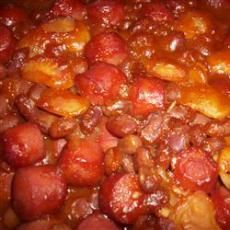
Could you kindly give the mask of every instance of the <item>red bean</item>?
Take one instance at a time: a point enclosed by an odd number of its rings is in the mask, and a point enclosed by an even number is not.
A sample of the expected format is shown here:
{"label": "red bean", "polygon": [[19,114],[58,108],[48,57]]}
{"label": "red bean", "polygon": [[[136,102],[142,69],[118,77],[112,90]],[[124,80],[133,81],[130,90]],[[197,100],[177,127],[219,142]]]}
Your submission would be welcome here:
{"label": "red bean", "polygon": [[121,1],[111,0],[97,0],[90,4],[89,4],[87,9],[88,11],[88,16],[91,22],[94,23],[99,23],[109,27],[110,26],[116,26],[120,24],[124,18],[125,16],[124,7]]}
{"label": "red bean", "polygon": [[36,84],[32,86],[29,91],[28,94],[31,99],[37,102],[40,98],[42,94],[46,88],[44,85],[38,84]]}
{"label": "red bean", "polygon": [[66,191],[67,187],[63,178],[56,168],[52,166],[31,166],[22,168],[17,171],[13,180],[12,191],[13,206],[15,210],[22,220],[33,220],[45,214],[49,214],[53,213],[59,209],[63,203],[64,199],[66,195]]}
{"label": "red bean", "polygon": [[149,149],[142,147],[138,149],[135,155],[135,163],[137,168],[141,168],[141,167],[145,168],[145,167],[147,168],[152,166],[153,162],[151,158],[151,153]]}
{"label": "red bean", "polygon": [[153,112],[159,109],[164,109],[165,93],[164,86],[163,82],[157,79],[149,78],[137,78],[131,86],[129,93],[129,99],[132,103],[132,114],[136,116],[146,116],[152,112]]}
{"label": "red bean", "polygon": [[31,123],[25,123],[9,129],[4,133],[3,138],[3,150],[4,148],[3,155],[4,159],[13,167],[17,168],[34,164],[40,160],[44,157],[44,144],[43,137],[38,127]]}
{"label": "red bean", "polygon": [[59,16],[70,16],[76,19],[77,20],[83,20],[86,15],[86,7],[78,0],[56,0],[54,4],[50,11],[50,16],[58,17]]}
{"label": "red bean", "polygon": [[5,6],[0,8],[0,22],[5,25],[11,27],[26,21],[28,18],[26,12],[21,8],[17,6],[8,4],[10,5],[8,5]]}
{"label": "red bean", "polygon": [[30,98],[27,97],[23,95],[20,95],[17,99],[16,101],[16,105],[20,113],[28,120],[38,125],[42,132],[47,133],[48,133],[49,130],[54,122],[58,119],[57,116],[56,116],[45,111],[41,110],[36,107],[35,101],[34,101]]}
{"label": "red bean", "polygon": [[126,79],[123,73],[117,68],[116,67],[109,64],[103,63],[95,63],[89,70],[84,73],[80,75],[76,76],[75,81],[76,85],[79,89],[81,94],[91,101],[92,104],[101,105],[108,103],[115,100],[119,98],[119,93],[121,89],[122,85],[126,83]]}
{"label": "red bean", "polygon": [[69,142],[67,146],[62,153],[58,164],[62,170],[66,179],[67,183],[72,185],[79,186],[91,186],[97,184],[100,180],[103,174],[103,161],[104,155],[99,144],[93,140],[85,138],[87,139],[74,139]]}
{"label": "red bean", "polygon": [[122,159],[123,155],[119,148],[111,148],[106,152],[104,161],[105,167],[105,171],[107,175],[112,175],[110,174],[115,173],[117,172],[121,169],[122,163]]}
{"label": "red bean", "polygon": [[169,230],[176,230],[176,224],[171,220],[167,218],[161,217],[158,218],[158,217],[144,215],[144,216],[139,217],[137,222],[134,225],[134,229],[136,230],[140,230],[144,229],[148,230],[152,229]]}
{"label": "red bean", "polygon": [[137,122],[131,116],[124,114],[120,115],[118,115],[116,116],[110,117],[106,124],[107,129],[114,135],[118,137],[123,137],[126,135],[132,134],[136,132],[137,128]]}
{"label": "red bean", "polygon": [[206,192],[211,192],[214,187],[216,183],[217,177],[217,164],[204,152],[198,148],[190,148],[188,149],[183,151],[179,154],[177,155],[177,159],[175,167],[174,174],[175,177],[183,188],[188,189],[192,191],[198,190],[202,190]]}
{"label": "red bean", "polygon": [[148,3],[144,5],[142,9],[142,15],[146,17],[150,17],[154,22],[156,22],[171,21],[173,20],[173,16],[171,12],[166,8],[164,4],[160,3]]}
{"label": "red bean", "polygon": [[96,129],[95,130],[98,140],[99,143],[103,151],[105,152],[109,149],[117,146],[118,144],[118,138],[114,136],[107,130],[106,125],[106,121],[107,121],[104,117],[100,122]]}
{"label": "red bean", "polygon": [[93,225],[94,230],[95,229],[106,230],[118,230],[121,228],[118,228],[114,222],[108,218],[101,214],[94,214],[89,216],[84,220],[82,221],[76,229],[77,230],[91,230]]}
{"label": "red bean", "polygon": [[109,32],[105,33],[101,33],[93,37],[90,42],[86,45],[85,50],[85,54],[88,59],[90,63],[98,62],[99,61],[104,62],[115,65],[118,65],[122,63],[128,55],[128,53],[125,41],[117,34],[113,32]]}
{"label": "red bean", "polygon": [[1,91],[8,99],[11,103],[14,103],[16,98],[22,94],[27,94],[27,93],[32,85],[32,83],[28,81],[22,79],[18,77],[11,77],[3,80],[1,87]]}
{"label": "red bean", "polygon": [[0,25],[0,35],[1,33],[0,40],[0,63],[4,63],[8,61],[11,57],[13,53],[15,46],[15,40],[12,33],[6,26],[2,25]]}
{"label": "red bean", "polygon": [[12,71],[13,72],[17,70],[23,66],[25,62],[26,58],[28,58],[29,54],[29,49],[27,48],[22,48],[15,50],[15,51],[10,61],[9,62],[9,71]]}

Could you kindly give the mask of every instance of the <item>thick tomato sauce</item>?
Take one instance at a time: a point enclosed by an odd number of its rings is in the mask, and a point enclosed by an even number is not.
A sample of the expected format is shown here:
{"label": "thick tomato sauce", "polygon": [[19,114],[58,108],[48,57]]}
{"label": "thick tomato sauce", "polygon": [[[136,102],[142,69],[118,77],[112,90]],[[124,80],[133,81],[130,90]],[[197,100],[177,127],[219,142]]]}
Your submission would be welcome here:
{"label": "thick tomato sauce", "polygon": [[104,230],[167,230],[205,230],[230,229],[230,13],[230,0],[153,0],[23,0],[0,1],[0,230],[89,230],[93,229]]}

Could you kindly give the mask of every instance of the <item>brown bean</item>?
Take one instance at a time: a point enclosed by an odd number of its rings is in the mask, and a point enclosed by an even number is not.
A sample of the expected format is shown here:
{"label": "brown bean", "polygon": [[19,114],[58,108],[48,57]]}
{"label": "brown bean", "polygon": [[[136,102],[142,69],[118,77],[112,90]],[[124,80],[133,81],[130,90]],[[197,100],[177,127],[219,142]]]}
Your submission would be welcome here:
{"label": "brown bean", "polygon": [[107,129],[114,135],[118,137],[123,137],[126,135],[132,134],[136,132],[137,128],[137,122],[129,115],[123,114],[121,115],[114,116],[110,118],[109,118],[106,124]]}

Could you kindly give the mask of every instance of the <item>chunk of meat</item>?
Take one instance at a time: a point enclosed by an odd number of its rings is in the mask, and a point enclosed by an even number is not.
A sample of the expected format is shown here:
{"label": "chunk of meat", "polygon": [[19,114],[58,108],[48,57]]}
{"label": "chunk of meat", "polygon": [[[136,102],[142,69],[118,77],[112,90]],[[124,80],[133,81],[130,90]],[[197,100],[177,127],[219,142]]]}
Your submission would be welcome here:
{"label": "chunk of meat", "polygon": [[124,84],[126,84],[126,80],[125,76],[119,69],[114,66],[110,64],[102,63],[95,63],[90,69],[84,73],[76,76],[75,81],[76,86],[79,88],[81,95],[82,95],[89,99],[91,103],[97,105],[101,105],[106,104],[120,98],[120,92]]}
{"label": "chunk of meat", "polygon": [[90,42],[86,45],[85,50],[85,55],[88,59],[90,63],[94,63],[99,61],[109,63],[114,65],[118,65],[122,63],[128,56],[128,52],[127,50],[125,41],[117,34],[113,32],[108,32],[106,33],[101,33],[93,37]]}
{"label": "chunk of meat", "polygon": [[3,157],[11,166],[16,168],[31,165],[39,161],[44,158],[44,143],[43,136],[40,131],[38,127],[34,124],[29,122],[15,126],[17,127],[10,128],[4,133],[3,138]]}
{"label": "chunk of meat", "polygon": [[188,148],[190,149],[184,150],[177,155],[176,165],[173,173],[175,178],[183,188],[193,191],[200,190],[207,192],[211,192],[214,188],[216,184],[217,180],[217,164],[204,152],[198,148]]}
{"label": "chunk of meat", "polygon": [[66,195],[67,189],[65,182],[62,175],[58,171],[54,166],[31,166],[19,169],[16,173],[13,179],[12,192],[12,196],[13,206],[16,212],[20,217],[22,219],[27,221],[36,219],[43,215],[53,213],[57,211],[62,205]]}
{"label": "chunk of meat", "polygon": [[162,192],[158,191],[154,193],[148,194],[144,194],[142,191],[138,181],[138,177],[134,174],[130,173],[119,173],[110,176],[106,179],[101,186],[99,193],[99,205],[102,211],[112,218],[121,223],[126,224],[130,224],[135,222],[140,215],[154,211],[156,207],[165,202],[165,196]]}
{"label": "chunk of meat", "polygon": [[138,217],[140,215],[144,213],[143,204],[143,194],[138,183],[138,180],[136,176],[131,174],[115,174],[106,179],[101,186],[99,194],[99,205],[102,211],[109,215],[112,218],[122,223],[131,223],[135,221]]}
{"label": "chunk of meat", "polygon": [[131,86],[129,92],[129,99],[132,103],[132,109],[131,113],[136,116],[146,116],[152,112],[154,112],[158,109],[164,109],[165,97],[165,90],[164,83],[158,79],[138,77]]}
{"label": "chunk of meat", "polygon": [[68,184],[79,186],[90,186],[95,185],[102,179],[104,169],[103,165],[104,155],[100,146],[95,140],[87,139],[77,139],[77,138],[70,141],[63,151],[60,157],[58,164],[61,169],[62,170]]}

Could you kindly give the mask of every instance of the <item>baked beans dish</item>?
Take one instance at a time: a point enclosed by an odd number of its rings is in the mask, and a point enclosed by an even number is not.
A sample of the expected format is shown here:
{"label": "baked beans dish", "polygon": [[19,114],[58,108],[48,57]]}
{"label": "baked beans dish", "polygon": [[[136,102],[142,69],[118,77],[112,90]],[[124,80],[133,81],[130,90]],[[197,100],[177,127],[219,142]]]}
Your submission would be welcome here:
{"label": "baked beans dish", "polygon": [[205,230],[230,230],[230,0],[224,0],[81,0],[1,0],[0,5],[0,230]]}

